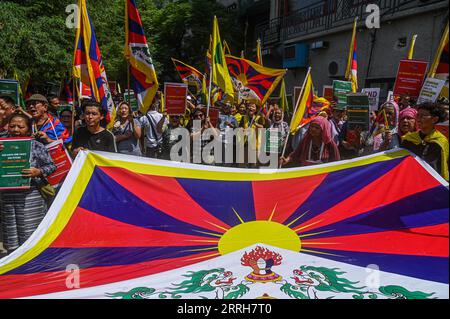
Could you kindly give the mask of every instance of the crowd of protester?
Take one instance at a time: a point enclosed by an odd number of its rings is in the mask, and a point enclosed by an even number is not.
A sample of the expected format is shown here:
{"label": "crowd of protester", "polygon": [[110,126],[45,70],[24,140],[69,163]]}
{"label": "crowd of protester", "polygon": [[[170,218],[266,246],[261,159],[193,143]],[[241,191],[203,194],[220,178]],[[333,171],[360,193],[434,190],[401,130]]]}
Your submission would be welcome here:
{"label": "crowd of protester", "polygon": [[[258,152],[269,152],[261,144],[262,137],[258,136],[258,129],[264,128],[279,132],[276,150],[280,167],[307,166],[353,158],[400,147],[405,148],[424,160],[445,179],[449,179],[449,140],[436,129],[436,124],[448,121],[448,103],[425,103],[417,105],[410,99],[403,98],[397,103],[393,101],[382,104],[377,112],[372,115],[369,130],[364,131],[359,127],[349,127],[345,108],[338,108],[333,101],[330,108],[320,113],[306,125],[296,128],[295,135],[291,134],[289,114],[276,103],[269,103],[263,108],[252,102],[232,103],[216,103],[213,107],[221,110],[215,124],[208,115],[207,107],[193,96],[189,97],[185,114],[168,116],[164,110],[159,91],[146,115],[134,111],[128,102],[116,94],[117,115],[113,124],[107,129],[104,110],[97,102],[86,100],[76,107],[62,107],[58,97],[45,97],[37,93],[28,98],[24,109],[15,105],[13,100],[6,96],[0,96],[0,138],[32,137],[31,168],[23,171],[23,177],[31,177],[31,189],[0,192],[2,230],[4,247],[10,252],[18,248],[32,233],[42,220],[51,201],[43,190],[48,186],[44,179],[57,169],[45,146],[61,139],[73,158],[82,150],[114,152],[130,155],[170,160],[172,147],[181,140],[176,128],[186,128],[191,141],[208,129],[213,133],[209,138],[201,141],[201,147],[214,140],[222,141],[222,156],[225,160],[225,146],[242,144],[244,151],[243,161],[238,161],[234,151],[231,162],[216,161],[212,152],[203,160],[203,164],[229,166],[243,168],[256,168],[264,166],[257,161],[249,162],[248,149]],[[248,136],[226,139],[228,129],[242,128],[251,132]],[[247,137],[256,134],[256,143],[249,143]],[[0,141],[0,153],[4,146]]]}

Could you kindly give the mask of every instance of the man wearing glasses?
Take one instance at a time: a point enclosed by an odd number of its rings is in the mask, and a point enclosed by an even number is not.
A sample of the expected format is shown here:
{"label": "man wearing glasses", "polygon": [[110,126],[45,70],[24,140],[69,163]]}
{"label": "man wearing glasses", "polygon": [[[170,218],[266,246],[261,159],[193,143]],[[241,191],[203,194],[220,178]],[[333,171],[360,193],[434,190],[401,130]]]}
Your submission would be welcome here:
{"label": "man wearing glasses", "polygon": [[57,140],[62,139],[65,145],[72,141],[72,137],[69,132],[60,121],[60,120],[52,115],[48,112],[49,102],[43,95],[37,94],[33,94],[26,102],[27,112],[32,116],[33,124],[32,130],[33,132],[33,136],[39,141],[44,144],[49,144]]}

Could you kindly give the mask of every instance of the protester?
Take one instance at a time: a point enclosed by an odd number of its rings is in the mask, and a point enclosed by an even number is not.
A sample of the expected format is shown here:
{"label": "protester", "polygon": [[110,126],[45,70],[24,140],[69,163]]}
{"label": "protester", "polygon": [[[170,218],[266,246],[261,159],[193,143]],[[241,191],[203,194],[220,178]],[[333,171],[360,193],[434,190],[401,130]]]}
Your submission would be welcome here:
{"label": "protester", "polygon": [[142,156],[139,144],[139,140],[141,136],[141,130],[140,123],[137,119],[133,119],[132,110],[129,104],[125,102],[121,102],[117,110],[118,115],[118,119],[115,123],[112,132],[114,134],[117,147],[119,153],[138,156]]}
{"label": "protester", "polygon": [[[164,127],[163,132],[162,154],[162,158],[166,160],[170,160],[170,153],[173,146],[181,140],[181,136],[178,135],[175,130],[182,127],[181,122],[182,115],[171,115],[169,118],[169,124]],[[163,113],[164,118],[167,118],[167,113]]]}
{"label": "protester", "polygon": [[7,96],[0,96],[0,137],[5,137],[8,133],[8,124],[10,116],[11,116],[15,109],[15,105],[14,101],[11,97]]}
{"label": "protester", "polygon": [[[25,178],[31,178],[31,185],[30,189],[4,191],[0,192],[1,201],[2,203],[1,207],[3,240],[3,244],[9,253],[16,249],[28,239],[38,226],[46,214],[47,206],[45,201],[39,189],[48,184],[46,177],[55,171],[56,167],[53,162],[45,146],[33,139],[31,145],[31,155],[30,168],[22,170],[22,176]],[[28,117],[20,113],[15,113],[10,117],[8,125],[8,137],[14,138],[31,136],[31,122]],[[4,150],[4,145],[0,141],[0,152]]]}
{"label": "protester", "polygon": [[[279,148],[279,154],[280,156],[282,151],[286,140],[288,138],[290,130],[289,125],[288,123],[283,120],[284,118],[283,110],[277,105],[275,104],[270,108],[266,116],[268,118],[269,124],[269,129],[276,129],[280,133],[278,142]],[[271,114],[272,115],[272,119],[270,119]]]}
{"label": "protester", "polygon": [[80,150],[93,150],[111,152],[117,152],[117,150],[114,135],[100,125],[105,116],[105,111],[99,103],[92,101],[88,101],[83,104],[84,119],[86,126],[79,127],[75,132],[73,136],[72,148],[73,156],[76,157]]}
{"label": "protester", "polygon": [[338,147],[340,142],[339,137],[340,135],[343,127],[345,123],[344,119],[345,115],[345,108],[338,108],[336,105],[333,109],[331,118],[329,120],[331,125],[332,135],[334,141]]}
{"label": "protester", "polygon": [[70,107],[65,107],[67,108],[62,109],[59,114],[59,118],[61,122],[68,131],[71,136],[73,133],[73,127],[72,129],[73,121],[73,113]]}
{"label": "protester", "polygon": [[49,103],[45,97],[39,94],[33,94],[26,102],[28,113],[33,117],[33,125],[32,129],[33,135],[38,141],[44,144],[49,144],[57,140],[62,139],[65,145],[72,141],[72,138],[68,131],[60,121],[60,120],[48,112]]}
{"label": "protester", "polygon": [[[199,150],[202,157],[202,163],[209,165],[215,165],[215,161],[213,149],[209,154],[203,154],[203,150],[207,144],[211,143],[214,139],[220,137],[220,131],[213,126],[211,122],[209,117],[207,117],[202,108],[197,108],[193,113],[193,125],[191,129],[191,140],[193,144],[193,153]],[[204,131],[209,129],[211,134],[209,138],[205,138]],[[200,140],[200,150],[196,149],[195,144],[195,140]]]}
{"label": "protester", "polygon": [[399,115],[399,122],[398,133],[399,137],[401,137],[408,133],[412,132],[416,132],[418,130],[417,123],[417,110],[414,108],[406,108],[401,111]]}
{"label": "protester", "polygon": [[161,157],[162,153],[162,142],[163,126],[167,125],[167,121],[159,111],[158,113],[159,103],[156,99],[155,101],[151,106],[147,114],[141,117],[140,120],[141,127],[145,130],[145,141],[144,145],[145,149],[145,156],[152,158],[157,158]]}
{"label": "protester", "polygon": [[301,143],[294,152],[293,152],[287,157],[281,157],[279,162],[284,166],[292,162],[298,163],[302,166],[306,166],[331,162],[340,160],[340,154],[336,144],[332,139],[330,123],[326,118],[319,116],[311,121],[307,132]]}
{"label": "protester", "polygon": [[48,99],[49,105],[48,110],[51,115],[55,117],[58,117],[59,109],[61,105],[58,97],[54,95],[50,95]]}
{"label": "protester", "polygon": [[409,150],[424,160],[447,181],[449,180],[449,143],[446,137],[441,133],[435,129],[435,125],[445,119],[445,110],[434,103],[424,103],[417,106],[418,111],[417,116],[419,131],[408,133],[402,137],[402,141],[401,146]]}

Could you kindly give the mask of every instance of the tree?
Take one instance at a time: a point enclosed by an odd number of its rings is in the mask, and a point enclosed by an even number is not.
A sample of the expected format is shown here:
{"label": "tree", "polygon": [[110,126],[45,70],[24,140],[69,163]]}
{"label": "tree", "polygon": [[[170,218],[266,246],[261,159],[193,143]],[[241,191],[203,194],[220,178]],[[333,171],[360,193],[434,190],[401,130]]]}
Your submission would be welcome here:
{"label": "tree", "polygon": [[[72,0],[10,0],[0,2],[0,77],[12,78],[15,70],[23,81],[30,76],[34,85],[50,82],[58,83],[70,74],[72,65],[75,31],[66,27],[66,6],[75,2]],[[217,15],[221,26],[222,37],[238,52],[242,47],[242,32],[236,16],[226,12],[223,7],[213,0],[136,0],[140,12],[156,70],[161,82],[168,80],[179,80],[170,58],[178,58],[203,70],[214,15]],[[124,0],[87,0],[88,8],[95,30],[109,80],[117,80],[125,88],[127,76],[127,65],[124,59],[123,52],[125,41],[124,14]]]}

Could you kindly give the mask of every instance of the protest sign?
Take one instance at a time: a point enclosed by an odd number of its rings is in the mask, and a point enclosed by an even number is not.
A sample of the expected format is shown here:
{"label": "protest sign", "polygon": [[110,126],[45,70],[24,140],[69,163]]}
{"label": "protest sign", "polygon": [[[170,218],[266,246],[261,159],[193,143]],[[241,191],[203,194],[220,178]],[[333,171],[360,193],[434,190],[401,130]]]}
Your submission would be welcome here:
{"label": "protest sign", "polygon": [[56,171],[51,174],[47,177],[48,182],[55,188],[59,186],[64,180],[70,169],[72,165],[72,161],[66,149],[63,144],[63,140],[59,140],[45,146],[46,147],[53,161],[57,168]]}
{"label": "protest sign", "polygon": [[19,90],[19,82],[15,80],[0,80],[0,96],[7,96],[11,97],[14,101],[15,105],[19,105],[20,103]]}
{"label": "protest sign", "polygon": [[345,108],[347,104],[347,94],[351,93],[352,91],[352,86],[351,82],[347,81],[343,81],[335,80],[333,82],[333,98],[337,103],[336,108],[341,109]]}
{"label": "protest sign", "polygon": [[182,115],[185,113],[187,97],[188,90],[188,86],[183,83],[164,83],[165,110],[168,115]]}
{"label": "protest sign", "polygon": [[282,134],[280,130],[276,128],[266,129],[266,152],[274,154],[273,153],[277,154],[281,152],[281,147],[282,147],[281,143],[282,139]]}
{"label": "protest sign", "polygon": [[135,95],[133,90],[125,90],[124,95],[124,101],[128,103],[129,103],[130,106],[133,112],[137,112],[139,110],[139,106],[138,101]]}
{"label": "protest sign", "polygon": [[423,85],[423,86],[420,92],[420,95],[417,101],[417,105],[425,102],[430,102],[434,103],[437,99],[443,88],[445,84],[445,81],[443,80],[432,78],[427,78]]}
{"label": "protest sign", "polygon": [[369,103],[370,111],[374,111],[378,110],[379,101],[380,93],[380,88],[363,88],[361,92],[367,94],[369,98]]}
{"label": "protest sign", "polygon": [[425,77],[427,69],[428,62],[424,61],[412,60],[401,60],[399,65],[396,79],[393,91],[394,96],[408,95],[413,98],[417,98],[419,96]]}
{"label": "protest sign", "polygon": [[112,92],[117,91],[117,82],[115,81],[108,81],[108,85],[111,93]]}
{"label": "protest sign", "polygon": [[0,190],[7,190],[30,189],[30,178],[23,178],[21,173],[23,169],[30,169],[31,149],[31,138],[8,138],[6,139],[0,139],[0,142],[4,144],[4,149],[0,153]]}
{"label": "protest sign", "polygon": [[369,106],[369,97],[365,94],[360,93],[351,94],[347,95],[347,107],[348,127],[351,131],[357,127],[361,127],[362,131],[366,131],[369,130],[370,109]]}
{"label": "protest sign", "polygon": [[323,88],[323,92],[322,96],[329,101],[333,101],[333,86],[331,85],[324,85]]}
{"label": "protest sign", "polygon": [[[210,121],[213,127],[217,127],[218,123],[219,115],[220,111],[218,108],[210,107],[209,110],[209,115]],[[205,118],[207,113],[207,109],[206,107],[202,107],[201,109],[205,116]]]}

